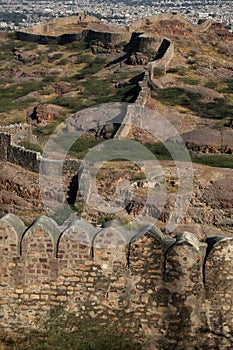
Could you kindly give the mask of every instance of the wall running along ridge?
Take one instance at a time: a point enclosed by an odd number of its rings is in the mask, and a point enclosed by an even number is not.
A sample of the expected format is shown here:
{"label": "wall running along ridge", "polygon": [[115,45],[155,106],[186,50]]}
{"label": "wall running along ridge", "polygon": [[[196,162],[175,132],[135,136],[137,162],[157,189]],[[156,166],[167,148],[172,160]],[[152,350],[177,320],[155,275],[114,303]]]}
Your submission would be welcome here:
{"label": "wall running along ridge", "polygon": [[232,306],[233,294],[233,238],[219,237],[208,239],[208,244],[200,243],[194,235],[184,232],[175,239],[165,239],[160,231],[152,229],[140,236],[130,237],[130,231],[120,229],[116,221],[103,228],[97,228],[82,220],[75,220],[66,227],[60,228],[50,217],[39,217],[28,228],[16,215],[8,214],[0,220],[0,248],[1,260],[0,299],[1,311],[0,326],[13,330],[34,325],[35,320],[57,305],[63,305],[68,311],[73,311],[79,315],[85,313],[91,318],[97,318],[107,323],[111,321],[122,322],[125,328],[134,334],[139,340],[151,342],[153,349],[232,349],[232,331],[233,310]]}
{"label": "wall running along ridge", "polygon": [[[43,158],[39,152],[28,150],[21,146],[16,145],[13,141],[14,137],[11,133],[15,134],[15,130],[13,127],[6,132],[10,132],[10,134],[4,132],[0,132],[0,149],[1,147],[0,160],[3,161],[7,161],[13,164],[19,165],[20,166],[27,170],[35,173],[39,173],[40,169],[40,162],[43,160],[44,165],[46,162],[46,169],[54,169],[57,163],[59,166],[59,160],[55,160],[47,159]],[[79,168],[80,162],[78,159],[65,159],[63,166],[63,173],[66,174],[70,173],[72,176],[76,174]],[[17,124],[14,125],[17,131]]]}
{"label": "wall running along ridge", "polygon": [[[94,24],[98,25],[100,26],[102,22],[98,19],[91,16],[82,15],[80,16],[73,16],[55,19],[52,20],[46,23],[39,24],[33,27],[26,30],[25,29],[17,31],[16,32],[17,39],[30,42],[37,42],[41,44],[48,44],[51,42],[55,42],[62,45],[68,43],[76,41],[85,41],[89,43],[93,41],[99,41],[103,43],[106,48],[110,44],[117,44],[124,41],[130,41],[131,34],[128,30],[122,31],[114,31],[98,30],[91,28],[87,28]],[[62,28],[66,26],[74,27],[72,29],[68,29],[67,33],[56,34],[57,29]],[[75,25],[77,28],[75,31]]]}
{"label": "wall running along ridge", "polygon": [[136,100],[134,104],[128,106],[126,114],[123,120],[121,125],[115,135],[115,138],[126,138],[130,131],[132,126],[142,127],[142,115],[141,111],[140,106],[144,107],[147,101],[150,96],[151,91],[150,87],[157,89],[156,80],[154,77],[154,69],[156,68],[160,69],[165,73],[168,66],[174,56],[174,46],[170,40],[165,37],[158,49],[156,56],[158,58],[153,61],[148,63],[143,79],[139,84],[140,87],[140,91]]}

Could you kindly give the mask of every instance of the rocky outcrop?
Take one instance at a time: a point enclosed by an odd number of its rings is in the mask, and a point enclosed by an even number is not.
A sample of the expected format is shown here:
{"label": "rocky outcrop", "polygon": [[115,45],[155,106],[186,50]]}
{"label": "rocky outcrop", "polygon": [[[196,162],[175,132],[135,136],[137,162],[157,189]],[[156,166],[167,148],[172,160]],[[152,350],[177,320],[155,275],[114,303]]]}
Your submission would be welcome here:
{"label": "rocky outcrop", "polygon": [[36,63],[36,62],[39,58],[39,54],[35,53],[34,51],[30,51],[17,48],[13,50],[14,57],[20,61],[25,64]]}
{"label": "rocky outcrop", "polygon": [[233,154],[233,131],[230,129],[217,130],[206,126],[207,127],[203,127],[195,129],[194,130],[184,134],[182,136],[187,148],[195,152],[208,154],[209,153],[216,153],[220,154],[222,153]]}
{"label": "rocky outcrop", "polygon": [[149,60],[149,57],[146,55],[139,52],[136,52],[132,54],[129,58],[129,63],[132,65],[144,65],[148,64]]}
{"label": "rocky outcrop", "polygon": [[41,125],[45,125],[52,122],[56,119],[60,117],[64,109],[63,107],[51,104],[41,104],[28,111],[27,121],[34,124]]}
{"label": "rocky outcrop", "polygon": [[[190,205],[181,223],[191,232],[197,234],[198,238],[203,239],[207,233],[216,232],[220,229],[224,230],[232,230],[233,225],[232,216],[232,200],[233,196],[231,184],[233,169],[225,169],[211,168],[206,166],[194,165],[195,176],[193,184],[193,192]],[[163,209],[159,211],[155,203],[147,203],[147,194],[148,186],[152,186],[147,179],[141,179],[143,174],[137,169],[133,171],[127,164],[114,162],[112,166],[113,172],[102,171],[97,179],[97,188],[99,195],[107,201],[114,199],[116,188],[117,188],[122,197],[122,206],[126,208],[118,216],[123,220],[130,221],[143,213],[153,217],[159,217],[158,223],[161,228],[165,227],[168,220],[174,208],[178,187],[176,169],[168,164],[164,168],[168,189],[167,200]],[[28,172],[21,167],[5,162],[1,163],[0,180],[1,197],[0,201],[0,205],[4,212],[12,212],[27,220],[38,215],[38,210],[43,212],[43,208],[39,193],[39,174]],[[64,194],[60,188],[57,192],[61,206],[64,199],[64,195],[68,198],[73,198],[72,203],[73,205],[77,196],[78,186],[78,180],[77,176],[79,167],[78,163],[72,167],[70,162],[64,165],[63,181]],[[93,221],[97,222],[104,213],[90,207],[85,213],[86,217]],[[57,180],[56,176],[55,165],[51,164],[54,170],[53,180],[47,189],[51,193],[50,200],[54,200],[54,187]],[[130,186],[125,193],[123,185],[125,180],[130,181]],[[129,191],[133,191],[134,195],[132,199]],[[178,228],[173,234],[177,232]]]}

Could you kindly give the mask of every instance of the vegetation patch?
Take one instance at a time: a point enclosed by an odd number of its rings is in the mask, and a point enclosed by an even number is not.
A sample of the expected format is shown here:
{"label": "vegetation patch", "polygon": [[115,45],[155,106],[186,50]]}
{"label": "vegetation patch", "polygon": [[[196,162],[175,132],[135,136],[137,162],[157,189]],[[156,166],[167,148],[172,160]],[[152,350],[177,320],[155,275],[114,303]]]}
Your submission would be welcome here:
{"label": "vegetation patch", "polygon": [[155,78],[157,78],[161,77],[165,75],[165,69],[162,67],[154,67],[153,73]]}
{"label": "vegetation patch", "polygon": [[221,98],[216,98],[212,101],[208,102],[203,101],[202,95],[198,93],[194,93],[181,88],[173,87],[163,89],[159,90],[156,97],[160,102],[173,106],[181,106],[186,108],[190,110],[196,114],[202,117],[218,119],[229,118],[232,116],[232,105],[228,103],[227,99]]}
{"label": "vegetation patch", "polygon": [[125,331],[120,323],[114,324],[108,323],[107,325],[99,319],[95,320],[85,317],[79,317],[72,313],[68,313],[62,310],[62,308],[57,308],[50,311],[48,315],[42,319],[39,318],[37,327],[26,332],[27,331],[22,332],[16,336],[11,336],[4,332],[0,332],[0,349],[7,350],[75,350],[101,350],[105,349],[112,350],[140,350],[141,348],[140,344],[135,341],[132,335]]}
{"label": "vegetation patch", "polygon": [[[189,154],[190,154],[190,158],[192,162],[210,166],[212,167],[229,168],[233,168],[233,156],[231,155],[217,154],[213,154],[209,155],[209,154],[198,155],[190,151]],[[172,156],[167,148],[165,143],[157,142],[159,143],[147,144],[146,143],[146,147],[155,155],[158,160],[173,160]],[[178,158],[174,160],[178,160],[182,161],[182,153],[183,155],[182,148],[180,153],[181,157],[179,159],[179,152],[175,152],[178,154]]]}
{"label": "vegetation patch", "polygon": [[30,150],[41,153],[41,155],[43,151],[41,147],[40,146],[40,145],[33,143],[29,141],[22,141],[18,144],[21,146],[22,146],[27,149]]}
{"label": "vegetation patch", "polygon": [[231,155],[221,155],[217,154],[207,155],[199,155],[191,154],[191,158],[194,163],[197,163],[210,166],[212,167],[229,168],[233,169],[233,156]]}
{"label": "vegetation patch", "polygon": [[41,83],[39,82],[35,82],[31,81],[33,82],[26,82],[19,84],[13,84],[9,86],[0,85],[0,112],[6,112],[15,109],[21,109],[25,107],[30,101],[27,101],[27,103],[23,102],[14,102],[14,100],[26,95],[31,92],[36,91],[38,91],[41,87]]}

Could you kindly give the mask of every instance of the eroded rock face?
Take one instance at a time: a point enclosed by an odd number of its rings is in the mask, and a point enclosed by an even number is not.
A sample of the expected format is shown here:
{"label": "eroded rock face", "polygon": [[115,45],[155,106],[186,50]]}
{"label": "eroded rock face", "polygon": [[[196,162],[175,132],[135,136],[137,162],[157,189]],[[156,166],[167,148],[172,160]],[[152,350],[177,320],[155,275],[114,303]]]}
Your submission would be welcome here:
{"label": "eroded rock face", "polygon": [[60,117],[64,109],[61,107],[56,105],[50,104],[40,104],[38,105],[32,109],[28,110],[28,114],[27,121],[34,124],[41,125],[45,125],[54,121],[56,118]]}
{"label": "eroded rock face", "polygon": [[0,178],[0,207],[4,213],[14,213],[19,215],[24,218],[27,222],[31,220],[32,216],[34,218],[43,213],[43,208],[40,196],[39,184],[39,180],[38,175],[25,170],[19,166],[13,165],[9,163],[1,163]]}
{"label": "eroded rock face", "polygon": [[[168,235],[175,236],[180,229],[185,229],[193,233],[200,239],[213,235],[226,232],[231,232],[233,225],[233,194],[232,181],[233,169],[226,169],[212,168],[205,166],[194,164],[194,173],[193,192],[190,204],[184,217],[177,229]],[[126,209],[119,213],[119,217],[125,221],[129,221],[138,217],[144,212],[147,215],[158,218],[157,225],[165,230],[166,225],[173,210],[177,196],[177,192],[179,184],[177,180],[176,168],[170,164],[163,165],[166,179],[167,189],[167,197],[165,205],[160,213],[153,202],[147,203],[148,180],[141,177],[141,174],[137,168],[130,176],[130,169],[126,167],[124,169],[123,163],[119,163],[119,171],[117,171],[117,162],[114,162],[112,166],[113,174],[101,171],[97,177],[97,188],[98,194],[106,201],[116,199],[116,190],[122,194],[125,199],[128,193],[124,196],[124,189],[120,187],[126,179],[132,186],[133,196],[126,204],[122,203],[122,205]],[[40,195],[38,174],[32,173],[18,166],[13,165],[2,161],[0,175],[0,188],[1,192],[0,201],[0,206],[4,212],[9,212],[18,214],[22,219],[35,218],[38,216],[38,212],[43,211]],[[64,190],[67,194],[67,198],[72,195],[75,201],[77,193],[78,185],[72,187],[72,177],[74,173],[65,175],[63,180],[64,186]],[[91,207],[85,211],[85,218],[96,223],[100,217],[105,214]],[[53,189],[49,188],[52,199]],[[64,198],[58,199],[62,202]]]}
{"label": "eroded rock face", "polygon": [[33,51],[23,50],[18,48],[13,50],[14,56],[15,58],[24,63],[35,63],[39,58],[39,54]]}
{"label": "eroded rock face", "polygon": [[133,65],[146,65],[149,61],[149,57],[146,55],[139,52],[136,52],[132,54],[129,59],[129,63]]}

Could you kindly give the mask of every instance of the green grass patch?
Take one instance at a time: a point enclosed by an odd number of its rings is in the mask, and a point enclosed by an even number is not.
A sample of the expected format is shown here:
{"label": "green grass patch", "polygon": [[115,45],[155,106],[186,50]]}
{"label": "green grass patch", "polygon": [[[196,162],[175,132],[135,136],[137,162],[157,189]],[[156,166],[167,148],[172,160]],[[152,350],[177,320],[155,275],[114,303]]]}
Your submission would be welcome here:
{"label": "green grass patch", "polygon": [[197,155],[191,154],[191,158],[194,163],[197,163],[210,166],[212,167],[229,168],[233,169],[233,156],[231,155],[221,155],[217,154],[209,155]]}
{"label": "green grass patch", "polygon": [[100,216],[98,219],[97,224],[102,226],[107,222],[112,221],[116,219],[116,217],[112,215],[103,215],[105,216]]}
{"label": "green grass patch", "polygon": [[200,83],[200,79],[195,79],[187,77],[179,77],[178,80],[181,81],[186,84],[193,85],[198,85]]}
{"label": "green grass patch", "polygon": [[25,82],[20,84],[14,84],[6,87],[2,86],[0,88],[0,112],[5,112],[9,111],[13,109],[20,109],[24,108],[29,104],[24,102],[14,103],[14,100],[26,95],[31,92],[34,91],[38,91],[42,86],[42,84],[38,82]]}
{"label": "green grass patch", "polygon": [[90,139],[86,138],[81,138],[77,140],[76,140],[74,144],[71,147],[68,153],[71,155],[76,157],[80,159],[84,158],[84,157],[88,152],[89,150],[97,145],[103,141],[103,140]]}
{"label": "green grass patch", "polygon": [[223,81],[226,86],[219,91],[222,93],[227,93],[232,94],[233,92],[233,79],[227,79]]}
{"label": "green grass patch", "polygon": [[232,111],[233,105],[229,104],[227,100],[223,98],[217,98],[212,101],[208,102],[203,101],[202,95],[198,93],[194,93],[181,88],[171,87],[159,90],[155,98],[161,102],[173,106],[181,106],[186,108],[190,110],[196,114],[202,117],[218,119],[228,118],[232,117]]}
{"label": "green grass patch", "polygon": [[101,350],[105,349],[112,350],[140,350],[141,346],[134,339],[130,332],[126,332],[120,322],[116,323],[112,323],[108,321],[102,322],[100,318],[94,320],[85,316],[81,318],[72,313],[68,313],[57,308],[50,311],[48,315],[38,320],[38,327],[30,330],[19,333],[17,335],[11,336],[2,331],[0,334],[0,347],[6,350],[54,350]]}
{"label": "green grass patch", "polygon": [[162,67],[154,67],[153,72],[155,78],[157,78],[161,77],[165,75],[165,69]]}
{"label": "green grass patch", "polygon": [[40,145],[33,143],[29,141],[22,141],[18,144],[21,146],[22,146],[27,149],[30,150],[41,153],[42,155],[43,151],[43,150],[40,146]]}
{"label": "green grass patch", "polygon": [[130,103],[135,101],[137,97],[138,93],[140,89],[138,85],[137,79],[131,79],[124,85],[120,88],[116,88],[112,82],[112,76],[107,77],[102,79],[96,76],[94,77],[87,77],[85,81],[78,82],[79,74],[65,79],[63,80],[68,81],[83,87],[83,91],[79,93],[79,98],[71,98],[60,96],[48,102],[68,108],[74,113],[84,108],[95,105],[103,103],[114,102],[128,102]]}
{"label": "green grass patch", "polygon": [[33,134],[37,136],[48,136],[52,134],[55,130],[58,125],[61,121],[60,119],[55,122],[51,123],[47,125],[42,126],[38,126],[33,130]]}
{"label": "green grass patch", "polygon": [[207,82],[206,82],[204,86],[211,89],[216,90],[218,89],[219,85],[219,83],[215,81],[209,81]]}
{"label": "green grass patch", "polygon": [[77,51],[83,51],[87,49],[88,49],[89,44],[87,42],[81,41],[73,41],[75,42],[67,43],[64,45],[68,50]]}
{"label": "green grass patch", "polygon": [[[233,156],[231,155],[219,154],[205,155],[198,155],[191,152],[189,152],[190,156],[192,162],[210,166],[212,167],[229,168],[233,168]],[[166,143],[164,144],[160,142],[156,143],[150,144],[145,144],[146,147],[155,155],[158,160],[173,160],[172,156],[166,147]],[[179,153],[177,153],[178,155],[178,159],[174,159],[183,161],[182,156],[183,152],[182,152],[180,153],[181,157],[179,158]]]}
{"label": "green grass patch", "polygon": [[103,69],[106,63],[106,59],[102,57],[98,57],[97,55],[92,61],[88,63],[86,67],[81,70],[80,73],[81,76],[85,76],[95,74],[101,70],[102,69]]}

